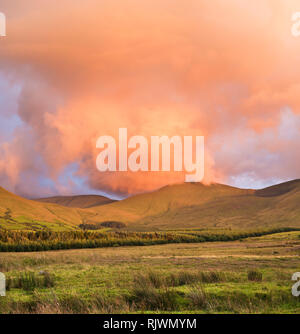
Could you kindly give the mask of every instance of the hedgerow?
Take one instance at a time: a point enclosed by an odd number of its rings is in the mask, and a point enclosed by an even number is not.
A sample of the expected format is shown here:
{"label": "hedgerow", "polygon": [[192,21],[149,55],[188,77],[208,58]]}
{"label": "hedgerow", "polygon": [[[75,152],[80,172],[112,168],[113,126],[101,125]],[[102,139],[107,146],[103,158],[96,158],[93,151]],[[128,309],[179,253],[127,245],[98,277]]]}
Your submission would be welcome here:
{"label": "hedgerow", "polygon": [[242,232],[230,231],[191,231],[157,232],[133,232],[121,231],[110,232],[78,231],[55,232],[53,231],[37,231],[35,232],[0,230],[0,252],[24,252],[45,251],[67,249],[96,248],[107,247],[134,246],[142,246],[173,243],[196,243],[205,242],[228,241],[238,240],[250,237],[257,237],[270,234],[300,230],[292,228],[277,228],[273,229]]}

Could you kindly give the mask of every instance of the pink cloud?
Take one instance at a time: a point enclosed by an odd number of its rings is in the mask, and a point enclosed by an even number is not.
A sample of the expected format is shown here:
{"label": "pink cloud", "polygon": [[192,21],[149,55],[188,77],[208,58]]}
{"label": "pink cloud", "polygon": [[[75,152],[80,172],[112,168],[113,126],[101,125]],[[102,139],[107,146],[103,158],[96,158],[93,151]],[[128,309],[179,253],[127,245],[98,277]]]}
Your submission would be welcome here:
{"label": "pink cloud", "polygon": [[[299,124],[294,122],[293,139],[288,138],[289,127],[283,117],[296,120],[300,112],[300,71],[299,62],[300,40],[291,36],[291,14],[299,9],[298,0],[264,0],[257,2],[243,2],[235,0],[191,1],[186,2],[169,0],[159,2],[130,0],[97,1],[93,0],[80,1],[62,0],[59,4],[48,1],[41,2],[32,0],[11,2],[3,0],[1,9],[8,14],[8,37],[0,42],[0,68],[14,78],[23,88],[18,101],[18,115],[23,122],[12,140],[1,144],[0,180],[4,179],[10,188],[29,188],[28,180],[22,176],[28,170],[34,171],[32,175],[43,175],[55,180],[64,168],[75,161],[79,164],[78,175],[86,178],[90,187],[114,192],[131,193],[154,189],[169,183],[183,181],[182,174],[100,174],[95,167],[96,139],[101,135],[116,135],[119,127],[127,127],[131,135],[205,135],[207,144],[206,182],[216,181],[226,182],[247,172],[259,179],[282,179],[299,175],[298,160]],[[286,107],[290,109],[288,116],[282,116]],[[33,186],[32,192],[39,192],[38,186]],[[20,143],[27,149],[20,152]],[[43,167],[38,162],[41,158]]]}

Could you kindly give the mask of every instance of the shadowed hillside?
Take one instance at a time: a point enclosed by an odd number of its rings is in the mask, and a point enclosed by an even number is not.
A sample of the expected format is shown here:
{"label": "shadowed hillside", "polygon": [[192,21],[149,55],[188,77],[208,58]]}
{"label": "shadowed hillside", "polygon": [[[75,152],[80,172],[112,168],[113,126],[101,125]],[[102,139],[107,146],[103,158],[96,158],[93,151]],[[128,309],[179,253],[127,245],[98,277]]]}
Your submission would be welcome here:
{"label": "shadowed hillside", "polygon": [[294,180],[283,183],[276,185],[271,186],[266,188],[255,191],[255,195],[258,196],[265,197],[269,197],[282,195],[294,190],[299,190],[300,184],[300,180],[298,179],[296,180]]}
{"label": "shadowed hillside", "polygon": [[78,196],[58,196],[46,198],[35,199],[35,201],[46,203],[52,203],[67,207],[76,208],[89,208],[102,205],[113,203],[115,201],[103,196],[93,195],[80,195]]}

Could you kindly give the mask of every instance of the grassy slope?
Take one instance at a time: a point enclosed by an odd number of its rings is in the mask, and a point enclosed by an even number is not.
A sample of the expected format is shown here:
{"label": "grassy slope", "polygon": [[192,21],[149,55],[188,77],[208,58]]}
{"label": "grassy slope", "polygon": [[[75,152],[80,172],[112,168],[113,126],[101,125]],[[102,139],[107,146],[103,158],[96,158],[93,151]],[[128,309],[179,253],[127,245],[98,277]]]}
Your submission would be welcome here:
{"label": "grassy slope", "polygon": [[196,206],[208,203],[216,199],[230,197],[233,195],[246,195],[252,192],[251,190],[243,190],[228,186],[216,184],[217,185],[205,186],[199,183],[200,184],[185,183],[187,184],[180,184],[165,187],[153,192],[135,196],[129,198],[119,202],[116,202],[102,208],[100,207],[93,209],[99,214],[94,218],[97,219],[101,216],[105,219],[109,219],[110,217],[114,216],[117,221],[118,218],[127,222],[131,222],[142,218],[160,215],[186,207]]}
{"label": "grassy slope", "polygon": [[300,181],[296,180],[257,191],[240,189],[218,184],[207,186],[200,184],[184,184],[165,187],[155,192],[136,196],[117,203],[110,204],[104,207],[94,208],[98,214],[93,218],[94,222],[109,220],[119,220],[127,223],[130,229],[143,230],[189,228],[219,227],[248,228],[285,226],[300,227]]}
{"label": "grassy slope", "polygon": [[[106,221],[118,221],[126,223],[130,230],[157,230],[195,228],[229,228],[248,229],[278,227],[300,227],[300,180],[296,180],[257,191],[240,189],[224,185],[216,184],[208,186],[192,183],[167,186],[155,192],[139,195],[117,202],[85,209],[69,208],[54,204],[43,203],[27,200],[12,194],[0,188],[0,222],[2,226],[17,229],[28,227],[25,223],[34,221],[52,229],[70,228],[83,222],[90,223],[100,223]],[[10,208],[12,220],[4,219],[6,210]]]}
{"label": "grassy slope", "polygon": [[67,207],[76,208],[89,208],[103,205],[113,203],[114,201],[108,198],[103,196],[93,195],[80,195],[78,196],[57,196],[46,198],[35,199],[35,202],[36,201],[44,203],[52,203]]}
{"label": "grassy slope", "polygon": [[79,209],[65,208],[55,204],[41,203],[25,199],[9,192],[0,187],[0,226],[9,229],[33,229],[48,228],[54,230],[68,230],[76,228],[76,226],[82,222],[82,217],[87,214]]}

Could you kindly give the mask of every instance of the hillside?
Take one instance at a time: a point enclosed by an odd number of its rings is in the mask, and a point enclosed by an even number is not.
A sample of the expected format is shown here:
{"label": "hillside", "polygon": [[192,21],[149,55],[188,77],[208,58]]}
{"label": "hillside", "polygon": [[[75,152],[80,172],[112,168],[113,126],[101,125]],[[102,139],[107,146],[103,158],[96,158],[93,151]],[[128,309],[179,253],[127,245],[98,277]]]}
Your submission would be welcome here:
{"label": "hillside", "polygon": [[239,228],[276,227],[283,226],[300,227],[300,180],[295,180],[257,191],[241,189],[219,184],[214,184],[207,186],[200,184],[184,184],[168,186],[154,192],[132,197],[120,202],[110,204],[104,207],[94,208],[97,213],[91,221],[96,222],[108,220],[115,220],[127,223],[129,229],[138,230],[178,229],[191,228]]}
{"label": "hillside", "polygon": [[[100,198],[82,197],[84,196],[51,199],[61,205],[24,199],[0,188],[0,227],[15,229],[38,229],[47,228],[56,230],[71,229],[77,229],[81,223],[96,224],[113,221],[125,223],[128,230],[145,231],[165,230],[195,228],[222,228],[243,229],[283,227],[300,227],[300,180],[295,180],[259,190],[247,190],[219,184],[205,185],[198,183],[189,183],[167,186],[156,191],[134,196],[121,201],[104,204]],[[94,206],[97,202],[100,199],[100,205]],[[80,206],[84,208],[71,207]]]}
{"label": "hillside", "polygon": [[67,207],[76,208],[89,208],[103,205],[112,203],[115,201],[103,196],[93,195],[79,195],[77,196],[59,196],[44,198],[36,199],[34,200],[39,202],[46,203],[52,203]]}
{"label": "hillside", "polygon": [[121,220],[125,222],[131,222],[148,217],[159,217],[183,208],[187,208],[193,206],[197,206],[209,203],[219,198],[225,198],[235,196],[245,196],[254,192],[251,190],[245,190],[224,185],[216,184],[206,186],[200,183],[186,183],[169,186],[166,186],[156,191],[134,196],[111,204],[104,207],[93,208],[98,214],[94,216],[94,220]]}
{"label": "hillside", "polygon": [[18,229],[22,230],[26,229],[33,230],[43,229],[60,230],[70,230],[77,229],[76,225],[79,225],[87,214],[79,209],[66,208],[55,204],[41,203],[23,198],[13,194],[0,187],[0,228],[12,229],[16,230]]}

